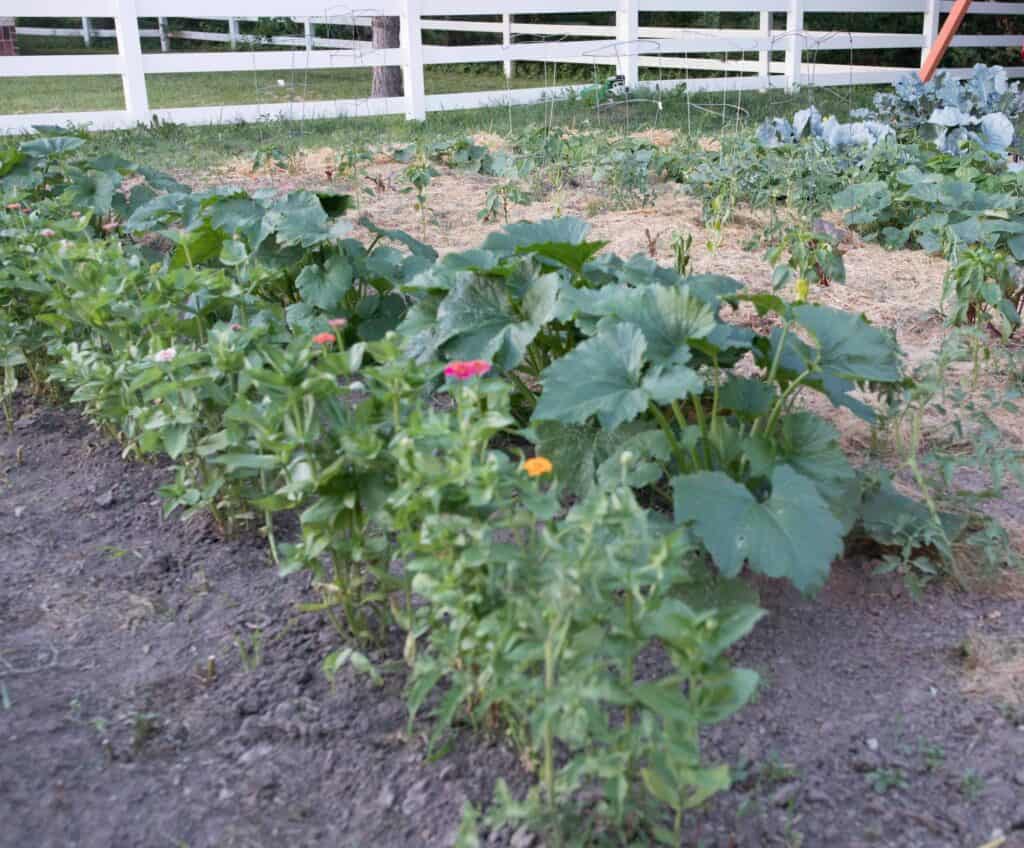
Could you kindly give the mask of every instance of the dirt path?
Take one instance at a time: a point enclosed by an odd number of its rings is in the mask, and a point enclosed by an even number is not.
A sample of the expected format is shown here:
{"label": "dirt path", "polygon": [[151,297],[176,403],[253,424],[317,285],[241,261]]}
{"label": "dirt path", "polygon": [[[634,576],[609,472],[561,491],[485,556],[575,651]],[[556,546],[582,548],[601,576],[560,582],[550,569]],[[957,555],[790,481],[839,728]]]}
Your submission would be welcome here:
{"label": "dirt path", "polygon": [[[23,410],[14,437],[0,436],[0,686],[0,846],[31,846],[247,846],[450,846],[464,798],[486,799],[497,774],[524,781],[512,754],[486,740],[464,734],[448,757],[429,763],[418,738],[406,739],[400,674],[391,674],[382,688],[343,673],[332,692],[319,670],[319,661],[338,642],[331,631],[295,611],[304,581],[275,577],[260,540],[224,544],[196,526],[161,520],[156,489],[169,472],[156,466],[124,463],[113,446],[72,413],[40,406]],[[769,614],[735,659],[762,672],[765,685],[755,703],[708,738],[708,752],[750,761],[735,788],[692,823],[688,846],[983,846],[1024,847],[1024,682],[1012,672],[1024,653],[1024,601],[931,592],[915,603],[893,583],[867,579],[864,565],[842,564],[818,599],[802,599],[784,586],[766,582],[760,588]],[[251,646],[262,635],[262,661],[247,669],[235,639]],[[487,844],[537,845],[526,834],[494,834]],[[967,639],[975,654],[973,679],[959,651]],[[968,695],[962,689],[970,681],[988,692]]]}
{"label": "dirt path", "polygon": [[[7,848],[66,846],[153,848],[253,846],[417,846],[450,844],[465,797],[489,797],[493,773],[514,773],[514,758],[469,737],[445,761],[426,763],[419,740],[405,741],[406,714],[399,675],[381,688],[343,673],[332,693],[320,671],[320,660],[339,641],[332,631],[295,612],[303,581],[277,578],[260,541],[227,544],[173,519],[162,522],[156,490],[168,471],[120,460],[117,449],[73,414],[44,407],[22,417],[14,437],[0,439],[6,483],[0,494],[0,679],[10,706],[0,711],[0,844]],[[251,641],[258,632],[264,643],[261,665],[247,671],[235,639]],[[209,676],[209,656],[215,657],[215,675]]]}

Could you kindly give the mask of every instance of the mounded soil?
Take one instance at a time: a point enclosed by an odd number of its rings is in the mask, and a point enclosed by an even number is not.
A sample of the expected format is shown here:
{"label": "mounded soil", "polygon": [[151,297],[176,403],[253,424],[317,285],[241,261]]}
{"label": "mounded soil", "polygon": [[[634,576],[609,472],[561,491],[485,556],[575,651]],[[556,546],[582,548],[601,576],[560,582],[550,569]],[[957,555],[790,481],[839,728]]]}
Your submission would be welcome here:
{"label": "mounded soil", "polygon": [[[499,775],[520,792],[532,779],[504,741],[463,732],[442,758],[429,755],[422,724],[408,732],[400,645],[385,646],[370,657],[385,671],[382,686],[346,669],[331,686],[319,668],[324,656],[342,643],[327,623],[297,607],[311,598],[306,576],[279,578],[259,536],[225,541],[202,522],[162,518],[157,490],[171,472],[160,464],[130,462],[75,412],[22,400],[14,434],[0,437],[0,848],[64,846],[395,848],[451,845],[465,801],[486,802]],[[913,848],[1024,848],[1024,593],[1019,575],[967,594],[939,584],[912,598],[897,579],[871,576],[876,562],[855,559],[835,564],[832,579],[816,598],[803,598],[785,583],[756,581],[767,614],[733,659],[762,673],[760,693],[736,718],[708,732],[706,754],[736,765],[736,785],[690,818],[685,845],[712,848],[904,846]],[[693,232],[695,271],[733,274],[753,288],[768,288],[771,270],[758,252],[741,248],[761,223],[738,215],[715,251],[707,251],[697,203],[667,185],[653,208],[621,211],[602,208],[600,195],[587,189],[515,209],[513,217],[534,219],[558,213],[584,215],[621,256],[647,249],[648,229],[658,261],[670,263],[669,237],[674,229]],[[846,254],[848,284],[815,291],[817,301],[856,310],[894,329],[912,364],[926,359],[944,333],[937,308],[944,263],[920,253],[862,245]],[[474,219],[491,180],[444,171],[430,186],[432,211],[424,238],[442,251],[477,246],[495,226]],[[305,171],[240,178],[238,174],[190,175],[196,183],[324,187],[321,163],[315,159]],[[377,223],[417,231],[408,196],[389,189],[363,208]],[[1024,493],[1012,488],[991,508],[1013,534],[1024,528]],[[854,421],[836,420],[852,456],[867,446],[867,432]],[[485,843],[528,848],[541,843],[522,831],[489,834]],[[371,171],[394,184],[401,167],[381,161]],[[1005,420],[1008,443],[1020,445],[1019,421]]]}
{"label": "mounded soil", "polygon": [[[372,656],[388,668],[382,687],[346,671],[330,687],[318,663],[340,640],[326,623],[296,608],[308,595],[303,577],[278,578],[260,538],[222,541],[202,523],[163,519],[156,490],[170,472],[160,465],[126,462],[117,447],[71,411],[22,402],[14,435],[0,437],[0,533],[4,542],[0,562],[0,845],[7,846],[211,846],[446,846],[453,841],[464,800],[486,800],[498,775],[520,790],[529,780],[514,754],[499,741],[464,732],[443,758],[428,757],[420,727],[407,735],[398,645]],[[758,587],[769,614],[735,654],[735,662],[761,671],[764,684],[752,705],[708,734],[707,755],[739,763],[736,786],[691,820],[686,846],[1024,846],[1024,600],[931,589],[920,599],[909,598],[898,582],[871,577],[866,562],[837,563],[830,583],[815,599],[802,598],[786,585],[762,580]],[[525,832],[491,834],[487,844],[538,845]],[[262,658],[245,663],[238,642],[250,646],[262,636]]]}

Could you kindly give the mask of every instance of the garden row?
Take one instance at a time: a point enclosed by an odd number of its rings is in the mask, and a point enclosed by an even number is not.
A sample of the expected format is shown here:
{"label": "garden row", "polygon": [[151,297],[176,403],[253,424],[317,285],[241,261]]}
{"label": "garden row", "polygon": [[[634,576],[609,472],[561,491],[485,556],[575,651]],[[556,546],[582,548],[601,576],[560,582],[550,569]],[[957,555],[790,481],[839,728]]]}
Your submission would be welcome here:
{"label": "garden row", "polygon": [[[823,263],[838,278],[842,262],[826,236],[787,237],[776,245],[776,293],[750,293],[735,280],[603,253],[584,222],[571,218],[507,225],[474,250],[442,256],[407,233],[345,218],[353,200],[340,193],[197,191],[115,156],[85,157],[82,139],[53,132],[0,152],[0,343],[4,407],[9,423],[19,379],[40,394],[67,395],[132,456],[167,455],[175,478],[161,490],[167,512],[209,513],[225,533],[258,525],[282,573],[307,572],[316,598],[307,607],[335,625],[344,644],[323,661],[328,676],[347,664],[376,677],[361,647],[398,638],[409,666],[409,714],[431,713],[435,746],[463,723],[506,733],[537,773],[537,787],[521,800],[499,786],[486,824],[523,823],[557,841],[621,844],[626,838],[679,844],[684,813],[730,783],[727,766],[702,762],[699,730],[730,715],[752,697],[758,676],[730,666],[724,652],[753,628],[761,613],[737,578],[743,566],[814,591],[851,539],[869,539],[926,570],[952,561],[955,545],[979,541],[997,558],[993,525],[980,532],[934,497],[912,439],[907,461],[924,502],[905,498],[879,463],[852,465],[832,424],[798,403],[809,392],[871,423],[916,420],[940,390],[905,375],[894,335],[853,314],[809,302]],[[453,153],[420,149],[411,153],[412,183],[422,212],[432,159]],[[979,152],[965,162],[989,180],[1014,180]],[[796,145],[795,166],[816,169],[817,145]],[[877,145],[881,156],[923,156],[922,147]],[[461,841],[475,845],[478,814],[468,810]],[[296,534],[277,534],[284,513],[298,516]],[[955,161],[935,152],[929,174]],[[566,139],[550,136],[552,162]],[[468,146],[463,159],[484,160]]]}

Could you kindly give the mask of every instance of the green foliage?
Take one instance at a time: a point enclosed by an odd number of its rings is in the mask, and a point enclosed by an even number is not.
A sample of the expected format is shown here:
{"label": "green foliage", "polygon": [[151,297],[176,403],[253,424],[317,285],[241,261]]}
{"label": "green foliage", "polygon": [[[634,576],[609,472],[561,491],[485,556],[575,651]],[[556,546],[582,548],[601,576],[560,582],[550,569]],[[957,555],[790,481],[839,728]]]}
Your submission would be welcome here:
{"label": "green foliage", "polygon": [[953,157],[933,154],[903,146],[901,168],[891,155],[879,158],[868,166],[877,178],[854,184],[835,196],[833,207],[846,211],[845,221],[888,247],[918,246],[932,253],[943,253],[950,262],[943,293],[943,302],[951,304],[950,319],[955,325],[993,319],[1007,335],[1019,327],[1019,301],[1024,292],[1015,267],[1024,257],[1024,226],[1019,219],[1022,211],[1022,174],[1008,171],[1004,159],[977,149]]}
{"label": "green foliage", "polygon": [[[884,424],[897,458],[923,499],[918,504],[895,490],[889,475],[882,475],[873,485],[862,516],[864,531],[889,549],[883,569],[902,573],[914,589],[945,573],[965,585],[980,573],[991,573],[1006,566],[1020,563],[1004,528],[993,515],[992,502],[1001,496],[1008,482],[1024,483],[1024,452],[1007,440],[992,418],[997,413],[1019,415],[1020,388],[999,389],[979,387],[980,370],[984,360],[995,373],[1012,376],[1021,366],[1012,352],[993,350],[982,329],[964,328],[953,332],[944,342],[936,357],[917,369],[914,382],[908,383]],[[970,366],[968,376],[956,377],[960,363]]]}
{"label": "green foliage", "polygon": [[531,173],[533,166],[532,160],[528,158],[507,160],[499,172],[500,181],[492,185],[486,194],[483,208],[479,211],[477,217],[482,221],[496,221],[500,214],[505,224],[510,223],[509,208],[514,205],[523,205],[530,202],[531,196],[521,182]]}
{"label": "green foliage", "polygon": [[[845,265],[834,239],[824,233],[792,228],[787,230],[779,241],[768,250],[765,258],[776,267],[772,276],[773,289],[777,291],[791,283],[795,285],[796,301],[804,302],[809,298],[811,283],[827,287],[831,282],[845,283]],[[784,256],[787,262],[779,264]]]}
{"label": "green foliage", "polygon": [[[743,602],[710,608],[697,588],[703,584],[682,530],[671,530],[638,505],[630,489],[619,485],[591,495],[558,521],[555,488],[538,488],[499,453],[474,463],[485,443],[466,407],[494,406],[496,386],[460,386],[456,397],[458,431],[431,423],[428,461],[409,444],[408,461],[402,462],[396,496],[418,519],[402,522],[413,591],[427,602],[416,611],[415,641],[407,643],[406,656],[414,663],[410,697],[415,710],[440,686],[435,708],[435,741],[463,715],[483,726],[500,721],[539,770],[539,785],[518,801],[500,784],[487,819],[492,826],[525,824],[560,842],[582,824],[589,839],[615,844],[627,834],[679,839],[682,813],[729,784],[724,766],[704,766],[700,761],[699,727],[726,718],[751,696],[757,675],[727,668],[722,652],[753,627],[761,612]],[[658,644],[672,664],[659,679],[640,678],[637,659]],[[584,817],[578,792],[589,785],[599,793]],[[674,828],[668,829],[658,808],[668,808]]]}
{"label": "green foliage", "polygon": [[[521,822],[548,835],[567,833],[583,787],[603,786],[601,803],[587,812],[591,830],[612,841],[622,835],[679,840],[683,812],[729,784],[727,766],[702,761],[698,733],[744,705],[756,685],[756,674],[731,669],[724,652],[753,627],[761,613],[748,599],[714,598],[725,585],[706,574],[689,531],[642,507],[628,484],[635,474],[625,461],[566,516],[546,469],[493,447],[497,435],[527,445],[512,416],[512,397],[529,388],[500,378],[545,350],[551,363],[574,353],[553,324],[587,344],[609,303],[558,300],[608,289],[630,319],[610,331],[631,338],[652,398],[664,399],[671,379],[687,374],[689,355],[672,351],[688,339],[708,338],[716,326],[709,293],[733,288],[710,277],[687,288],[635,284],[647,275],[669,275],[650,263],[593,260],[602,243],[585,241],[586,227],[573,219],[509,226],[478,250],[437,262],[432,250],[404,233],[364,225],[372,236],[368,247],[344,237],[345,196],[296,192],[277,198],[220,192],[192,193],[174,187],[136,207],[126,228],[138,238],[156,231],[173,247],[155,256],[112,229],[90,238],[91,214],[67,215],[81,195],[70,185],[60,195],[35,197],[31,215],[20,206],[0,212],[0,225],[19,233],[0,247],[0,323],[8,369],[27,367],[64,390],[132,454],[168,456],[174,477],[161,491],[167,512],[210,513],[226,534],[243,524],[260,524],[282,573],[308,571],[316,598],[303,607],[330,620],[347,642],[323,661],[332,680],[345,667],[380,678],[360,647],[405,632],[412,714],[429,709],[435,719],[435,741],[464,720],[503,727],[528,759],[540,763],[540,784],[519,802],[499,789],[491,819]],[[494,362],[499,378],[462,380],[458,368],[438,392],[438,359],[410,362],[393,333],[373,342],[351,338],[368,335],[363,294],[347,323],[339,314],[349,295],[368,278],[394,296],[434,305],[433,350]],[[656,649],[667,659],[658,675],[639,675],[637,658]],[[286,511],[298,517],[296,537],[279,539],[274,517]],[[245,664],[258,663],[259,643],[238,646]],[[633,280],[620,290],[608,280]]]}
{"label": "green foliage", "polygon": [[[487,814],[469,812],[459,841],[472,845],[475,822],[524,824],[553,843],[679,844],[685,812],[728,784],[728,769],[701,757],[700,729],[728,716],[750,699],[757,675],[731,668],[725,652],[753,628],[761,613],[734,580],[745,567],[816,590],[850,534],[873,536],[904,572],[944,567],[965,543],[1001,556],[999,529],[950,510],[954,454],[922,456],[922,421],[944,390],[942,371],[966,350],[946,351],[935,372],[906,378],[894,336],[858,316],[809,302],[809,280],[843,279],[838,250],[824,235],[791,227],[771,252],[778,290],[796,278],[797,298],[748,292],[733,278],[689,273],[689,245],[680,240],[675,271],[642,256],[602,255],[585,222],[572,218],[506,225],[475,249],[443,256],[410,235],[360,220],[368,242],[352,239],[348,195],[297,191],[278,197],[227,190],[191,192],[168,178],[110,157],[82,161],[77,139],[49,136],[0,154],[0,186],[11,204],[0,213],[0,358],[5,412],[21,377],[34,387],[59,386],[131,454],[169,456],[174,478],[162,490],[167,512],[210,513],[225,533],[258,524],[282,573],[307,572],[314,597],[304,608],[333,622],[345,642],[322,665],[332,680],[346,668],[380,679],[364,646],[404,636],[412,717],[431,715],[435,747],[462,723],[502,730],[536,769],[538,783],[518,799],[500,784]],[[1005,300],[1014,244],[1012,178],[977,157],[958,163],[934,156],[919,187],[901,181],[925,160],[889,149],[873,153],[849,194],[868,228],[914,202],[948,206],[953,296],[977,299],[994,280]],[[409,150],[407,175],[424,216],[434,161],[520,181],[537,172],[559,179],[558,160],[596,163],[589,141],[540,133],[520,141],[539,154],[501,159],[466,141]],[[924,501],[912,501],[877,469],[853,467],[830,423],[797,402],[806,392],[910,436],[902,459]],[[629,193],[666,172],[678,178],[694,161],[628,143],[608,154],[608,179]],[[955,425],[997,487],[1022,464],[1002,447],[986,406],[963,398],[968,415]],[[799,193],[816,154],[799,153],[791,182],[764,186],[816,209],[818,197]],[[711,206],[722,223],[744,188],[739,176]],[[759,332],[742,322],[750,307],[775,326]],[[297,531],[284,538],[277,516],[295,515]],[[847,178],[847,165],[835,165],[821,180]]]}

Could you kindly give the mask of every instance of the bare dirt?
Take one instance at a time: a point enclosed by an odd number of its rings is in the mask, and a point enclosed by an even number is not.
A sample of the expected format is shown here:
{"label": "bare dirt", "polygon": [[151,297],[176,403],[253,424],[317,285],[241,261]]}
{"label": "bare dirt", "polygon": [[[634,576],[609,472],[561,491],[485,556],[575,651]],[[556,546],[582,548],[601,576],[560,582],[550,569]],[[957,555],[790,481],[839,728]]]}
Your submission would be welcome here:
{"label": "bare dirt", "polygon": [[[0,531],[5,546],[0,561],[0,846],[34,846],[440,846],[451,845],[464,800],[486,800],[498,775],[521,789],[529,779],[508,747],[465,731],[447,756],[431,762],[418,729],[407,735],[398,645],[372,657],[391,669],[382,687],[346,672],[330,687],[318,666],[339,637],[314,615],[300,613],[296,605],[308,597],[304,578],[277,578],[260,538],[223,542],[199,523],[162,519],[156,491],[169,469],[121,460],[118,449],[71,411],[23,404],[14,435],[0,437]],[[870,577],[868,563],[838,563],[826,589],[812,600],[773,580],[757,583],[769,614],[735,654],[735,661],[764,675],[756,702],[707,736],[707,755],[739,764],[737,785],[691,821],[686,846],[1024,846],[1024,704],[1020,698],[1024,600],[934,589],[915,601],[894,581]],[[533,846],[527,834],[493,833],[487,844]],[[245,663],[238,643],[251,647],[262,640],[261,659]]]}
{"label": "bare dirt", "polygon": [[[179,846],[219,848],[289,845],[362,848],[451,845],[464,801],[485,802],[500,775],[518,792],[531,780],[511,750],[499,740],[464,732],[440,760],[428,756],[420,726],[407,733],[400,646],[388,646],[371,657],[386,670],[382,687],[345,670],[331,687],[319,664],[340,639],[324,621],[297,608],[309,595],[304,577],[278,578],[260,537],[224,542],[203,524],[162,518],[156,490],[169,476],[162,465],[130,463],[74,412],[21,401],[15,433],[0,437],[0,846]],[[955,848],[1024,848],[1024,592],[1016,575],[971,594],[936,585],[916,600],[897,579],[872,577],[874,562],[837,562],[830,582],[816,598],[803,598],[784,583],[756,581],[768,616],[734,654],[735,663],[759,670],[764,682],[753,704],[706,736],[706,753],[738,765],[736,785],[690,819],[684,845],[717,848],[776,846]],[[513,210],[515,219],[578,213],[622,256],[649,249],[644,229],[657,236],[656,259],[670,262],[669,237],[675,229],[693,232],[695,271],[731,274],[757,289],[771,284],[768,264],[742,246],[761,225],[751,216],[736,218],[715,250],[708,250],[696,202],[665,186],[652,209],[607,210],[599,193],[584,189]],[[867,244],[846,254],[848,284],[816,291],[819,301],[865,312],[873,321],[893,327],[912,362],[922,361],[944,332],[937,311],[943,263],[916,252],[891,253]],[[389,189],[363,206],[378,225],[407,228],[444,251],[476,246],[495,225],[475,220],[490,179],[444,172],[430,185],[432,213],[421,235],[408,196]],[[258,175],[221,172],[194,181],[287,187],[330,185],[313,158],[307,171]],[[487,845],[540,846],[527,833],[498,832],[486,837]],[[393,184],[401,167],[379,160],[370,170]],[[1006,501],[1006,520],[1024,515],[1017,496]],[[843,435],[854,448],[865,436],[851,423]]]}

